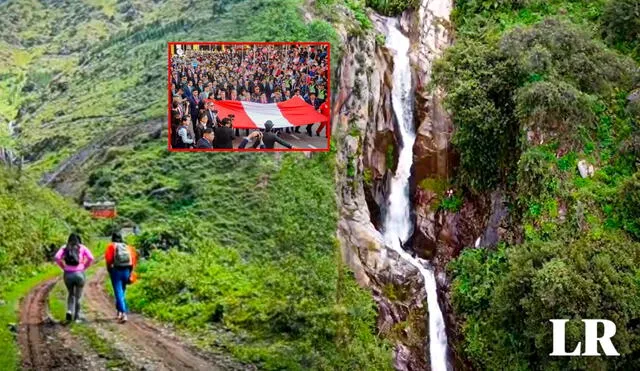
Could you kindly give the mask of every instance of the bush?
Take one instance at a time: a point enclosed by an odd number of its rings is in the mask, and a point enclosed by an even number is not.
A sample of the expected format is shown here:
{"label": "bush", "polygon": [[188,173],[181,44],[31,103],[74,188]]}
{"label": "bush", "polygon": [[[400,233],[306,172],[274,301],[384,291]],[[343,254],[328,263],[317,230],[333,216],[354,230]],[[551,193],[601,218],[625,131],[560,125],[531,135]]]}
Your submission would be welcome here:
{"label": "bush", "polygon": [[535,132],[544,134],[545,141],[558,140],[562,143],[568,143],[577,142],[576,133],[579,127],[593,129],[596,119],[591,109],[593,99],[579,91],[569,83],[540,81],[529,84],[518,90],[516,97],[516,109],[517,115],[524,128],[524,131],[531,130]]}
{"label": "bush", "polygon": [[[464,318],[462,350],[478,369],[560,369],[571,370],[594,369],[638,369],[639,361],[635,355],[640,349],[640,332],[634,324],[640,313],[638,271],[640,244],[629,241],[622,235],[603,233],[601,238],[583,237],[573,242],[562,241],[529,243],[492,252],[481,250],[467,250],[449,266],[454,278],[452,283],[453,303],[457,313]],[[550,320],[555,318],[571,319],[567,327],[567,345],[584,341],[581,318],[605,318],[616,322],[617,332],[613,342],[621,357],[549,357],[553,336]]]}
{"label": "bush", "polygon": [[420,5],[419,0],[366,0],[366,5],[372,8],[381,14],[388,16],[396,16],[408,9],[415,9]]}
{"label": "bush", "polygon": [[490,45],[474,42],[462,42],[447,50],[443,59],[434,64],[434,81],[448,92],[445,103],[451,112],[456,130],[452,138],[452,143],[460,156],[459,182],[472,190],[479,191],[491,188],[506,178],[515,165],[519,153],[520,127],[514,112],[514,94],[523,77],[516,60],[505,57],[495,44]]}
{"label": "bush", "polygon": [[553,187],[554,181],[554,171],[555,160],[553,154],[537,147],[525,151],[521,156],[518,163],[517,181],[518,187],[518,194],[521,200],[528,200],[537,199],[544,195],[550,194],[555,190]]}
{"label": "bush", "polygon": [[637,43],[640,38],[640,0],[609,0],[601,17],[601,25],[603,37],[611,44],[623,42],[632,42]]}
{"label": "bush", "polygon": [[[195,254],[182,253],[175,250],[153,253],[150,260],[139,266],[139,283],[131,288],[130,299],[132,307],[153,316],[193,331],[222,325],[226,328],[243,334],[242,339],[219,332],[215,333],[216,342],[221,343],[241,360],[251,362],[266,370],[303,368],[308,369],[344,369],[349,365],[361,369],[391,370],[390,349],[376,339],[368,324],[375,320],[376,313],[368,294],[358,288],[352,278],[346,277],[338,284],[334,269],[317,270],[320,265],[336,263],[332,256],[307,258],[300,256],[291,256],[281,262],[263,261],[258,264],[245,261],[236,251],[207,243],[198,245]],[[335,287],[341,287],[344,292],[334,293]],[[345,298],[336,304],[335,295]],[[266,335],[270,341],[263,340]]]}

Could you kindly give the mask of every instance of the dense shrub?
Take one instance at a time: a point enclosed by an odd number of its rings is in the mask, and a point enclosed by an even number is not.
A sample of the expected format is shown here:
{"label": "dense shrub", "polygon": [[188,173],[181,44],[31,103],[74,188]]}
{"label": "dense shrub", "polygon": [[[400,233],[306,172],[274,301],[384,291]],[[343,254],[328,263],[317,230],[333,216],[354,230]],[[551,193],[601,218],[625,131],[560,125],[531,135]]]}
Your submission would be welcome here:
{"label": "dense shrub", "polygon": [[474,190],[489,189],[505,179],[514,166],[519,152],[520,128],[514,112],[514,93],[524,77],[515,59],[508,58],[494,45],[487,45],[476,42],[462,42],[449,49],[444,58],[437,63],[434,68],[435,80],[437,84],[444,86],[448,93],[444,103],[452,113],[456,131],[451,140],[460,155],[460,166],[458,177],[461,183]]}
{"label": "dense shrub", "polygon": [[544,194],[550,194],[554,189],[554,169],[553,167],[555,163],[553,155],[546,151],[539,148],[532,148],[522,153],[518,163],[517,179],[518,189],[518,196],[523,200],[527,200],[539,198]]}
{"label": "dense shrub", "polygon": [[636,172],[633,176],[628,179],[622,186],[618,195],[619,199],[618,208],[623,219],[624,228],[637,240],[640,240],[640,172]]}
{"label": "dense shrub", "polygon": [[381,14],[389,16],[396,16],[408,9],[413,9],[417,8],[420,4],[419,0],[366,0],[366,5],[372,8]]}
{"label": "dense shrub", "polygon": [[531,130],[539,134],[544,134],[545,140],[558,140],[562,143],[571,143],[576,141],[576,130],[580,127],[593,129],[595,122],[595,116],[591,110],[593,99],[579,91],[570,84],[562,82],[538,81],[527,85],[518,90],[516,98],[516,113],[525,131]]}
{"label": "dense shrub", "polygon": [[[640,349],[640,331],[634,323],[640,314],[640,285],[637,281],[640,245],[616,234],[606,234],[599,238],[583,237],[574,242],[567,243],[563,241],[529,243],[492,252],[484,250],[467,250],[450,267],[453,277],[453,301],[456,312],[464,318],[463,332],[465,337],[462,350],[478,369],[559,369],[568,370],[597,369],[636,369],[640,366],[635,355]],[[615,322],[618,330],[612,342],[622,357],[550,357],[553,338],[550,320],[556,318],[572,319],[567,326],[567,345],[584,341],[582,318],[606,318]]]}
{"label": "dense shrub", "polygon": [[[373,305],[363,306],[370,298],[356,287],[354,281],[347,280],[337,284],[346,292],[336,292],[336,269],[327,269],[338,260],[331,254],[311,259],[293,255],[279,262],[263,261],[259,264],[246,262],[236,251],[208,244],[198,246],[196,254],[190,255],[173,250],[167,253],[155,252],[151,259],[140,267],[141,284],[132,287],[131,300],[133,306],[146,313],[194,331],[222,326],[243,337],[240,343],[235,335],[217,336],[217,341],[229,347],[233,354],[243,360],[252,362],[265,370],[286,369],[390,369],[390,352],[375,337],[369,326],[376,314]],[[265,336],[271,340],[264,342]]]}
{"label": "dense shrub", "polygon": [[633,42],[637,43],[640,38],[640,0],[609,0],[601,17],[603,37],[610,43],[627,42]]}
{"label": "dense shrub", "polygon": [[497,40],[471,41],[464,39],[448,50],[434,68],[434,81],[448,92],[445,103],[452,114],[455,130],[452,141],[460,156],[460,169],[457,181],[475,191],[490,189],[511,179],[524,144],[520,135],[532,129],[536,129],[564,147],[577,144],[581,139],[579,134],[593,129],[595,122],[594,107],[597,95],[609,96],[613,91],[630,89],[638,71],[631,60],[620,57],[592,39],[585,33],[565,22],[549,19],[530,27],[513,29]]}
{"label": "dense shrub", "polygon": [[630,89],[634,81],[638,76],[637,68],[631,59],[622,57],[607,48],[601,43],[591,38],[590,34],[567,22],[557,19],[549,18],[530,27],[521,27],[508,32],[503,36],[500,42],[501,51],[511,58],[515,58],[523,68],[530,78],[540,78],[551,81],[561,80],[572,85],[578,90],[586,93],[609,94],[617,89],[626,90]]}

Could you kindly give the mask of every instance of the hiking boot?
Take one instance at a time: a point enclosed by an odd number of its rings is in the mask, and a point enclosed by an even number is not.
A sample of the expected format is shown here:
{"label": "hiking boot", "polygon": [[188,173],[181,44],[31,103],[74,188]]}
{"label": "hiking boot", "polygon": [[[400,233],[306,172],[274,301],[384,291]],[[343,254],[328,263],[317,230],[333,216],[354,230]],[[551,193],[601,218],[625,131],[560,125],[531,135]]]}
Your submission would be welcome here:
{"label": "hiking boot", "polygon": [[116,320],[118,321],[122,319],[123,314],[122,312],[118,312],[117,315]]}
{"label": "hiking boot", "polygon": [[128,319],[127,315],[123,313],[120,320],[121,323],[125,323],[129,320]]}
{"label": "hiking boot", "polygon": [[68,322],[68,323],[72,321],[73,317],[72,313],[68,312],[66,314],[65,320],[66,318],[66,322]]}

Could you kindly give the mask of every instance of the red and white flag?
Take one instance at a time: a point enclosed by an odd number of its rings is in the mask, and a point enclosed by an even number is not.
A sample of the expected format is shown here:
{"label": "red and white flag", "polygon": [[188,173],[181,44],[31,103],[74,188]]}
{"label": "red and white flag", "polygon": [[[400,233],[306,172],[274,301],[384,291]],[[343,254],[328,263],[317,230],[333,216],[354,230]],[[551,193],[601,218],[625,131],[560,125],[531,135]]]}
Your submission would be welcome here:
{"label": "red and white flag", "polygon": [[313,106],[305,102],[302,98],[294,97],[284,102],[263,104],[259,103],[226,100],[220,101],[214,101],[215,108],[218,112],[217,117],[224,118],[231,114],[235,115],[233,123],[233,128],[252,129],[263,129],[266,121],[270,120],[274,124],[273,128],[284,128],[328,121],[329,118],[316,111]]}

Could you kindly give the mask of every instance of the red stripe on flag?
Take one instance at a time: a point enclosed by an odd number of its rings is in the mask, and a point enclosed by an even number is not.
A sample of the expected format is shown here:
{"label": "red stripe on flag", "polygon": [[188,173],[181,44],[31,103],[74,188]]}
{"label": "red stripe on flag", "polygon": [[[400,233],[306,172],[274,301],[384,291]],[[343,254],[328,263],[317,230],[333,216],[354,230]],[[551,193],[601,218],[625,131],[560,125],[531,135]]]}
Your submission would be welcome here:
{"label": "red stripe on flag", "polygon": [[329,118],[316,111],[314,107],[306,102],[301,98],[295,96],[285,102],[277,103],[278,108],[284,117],[295,126],[298,126],[313,123],[327,121]]}

